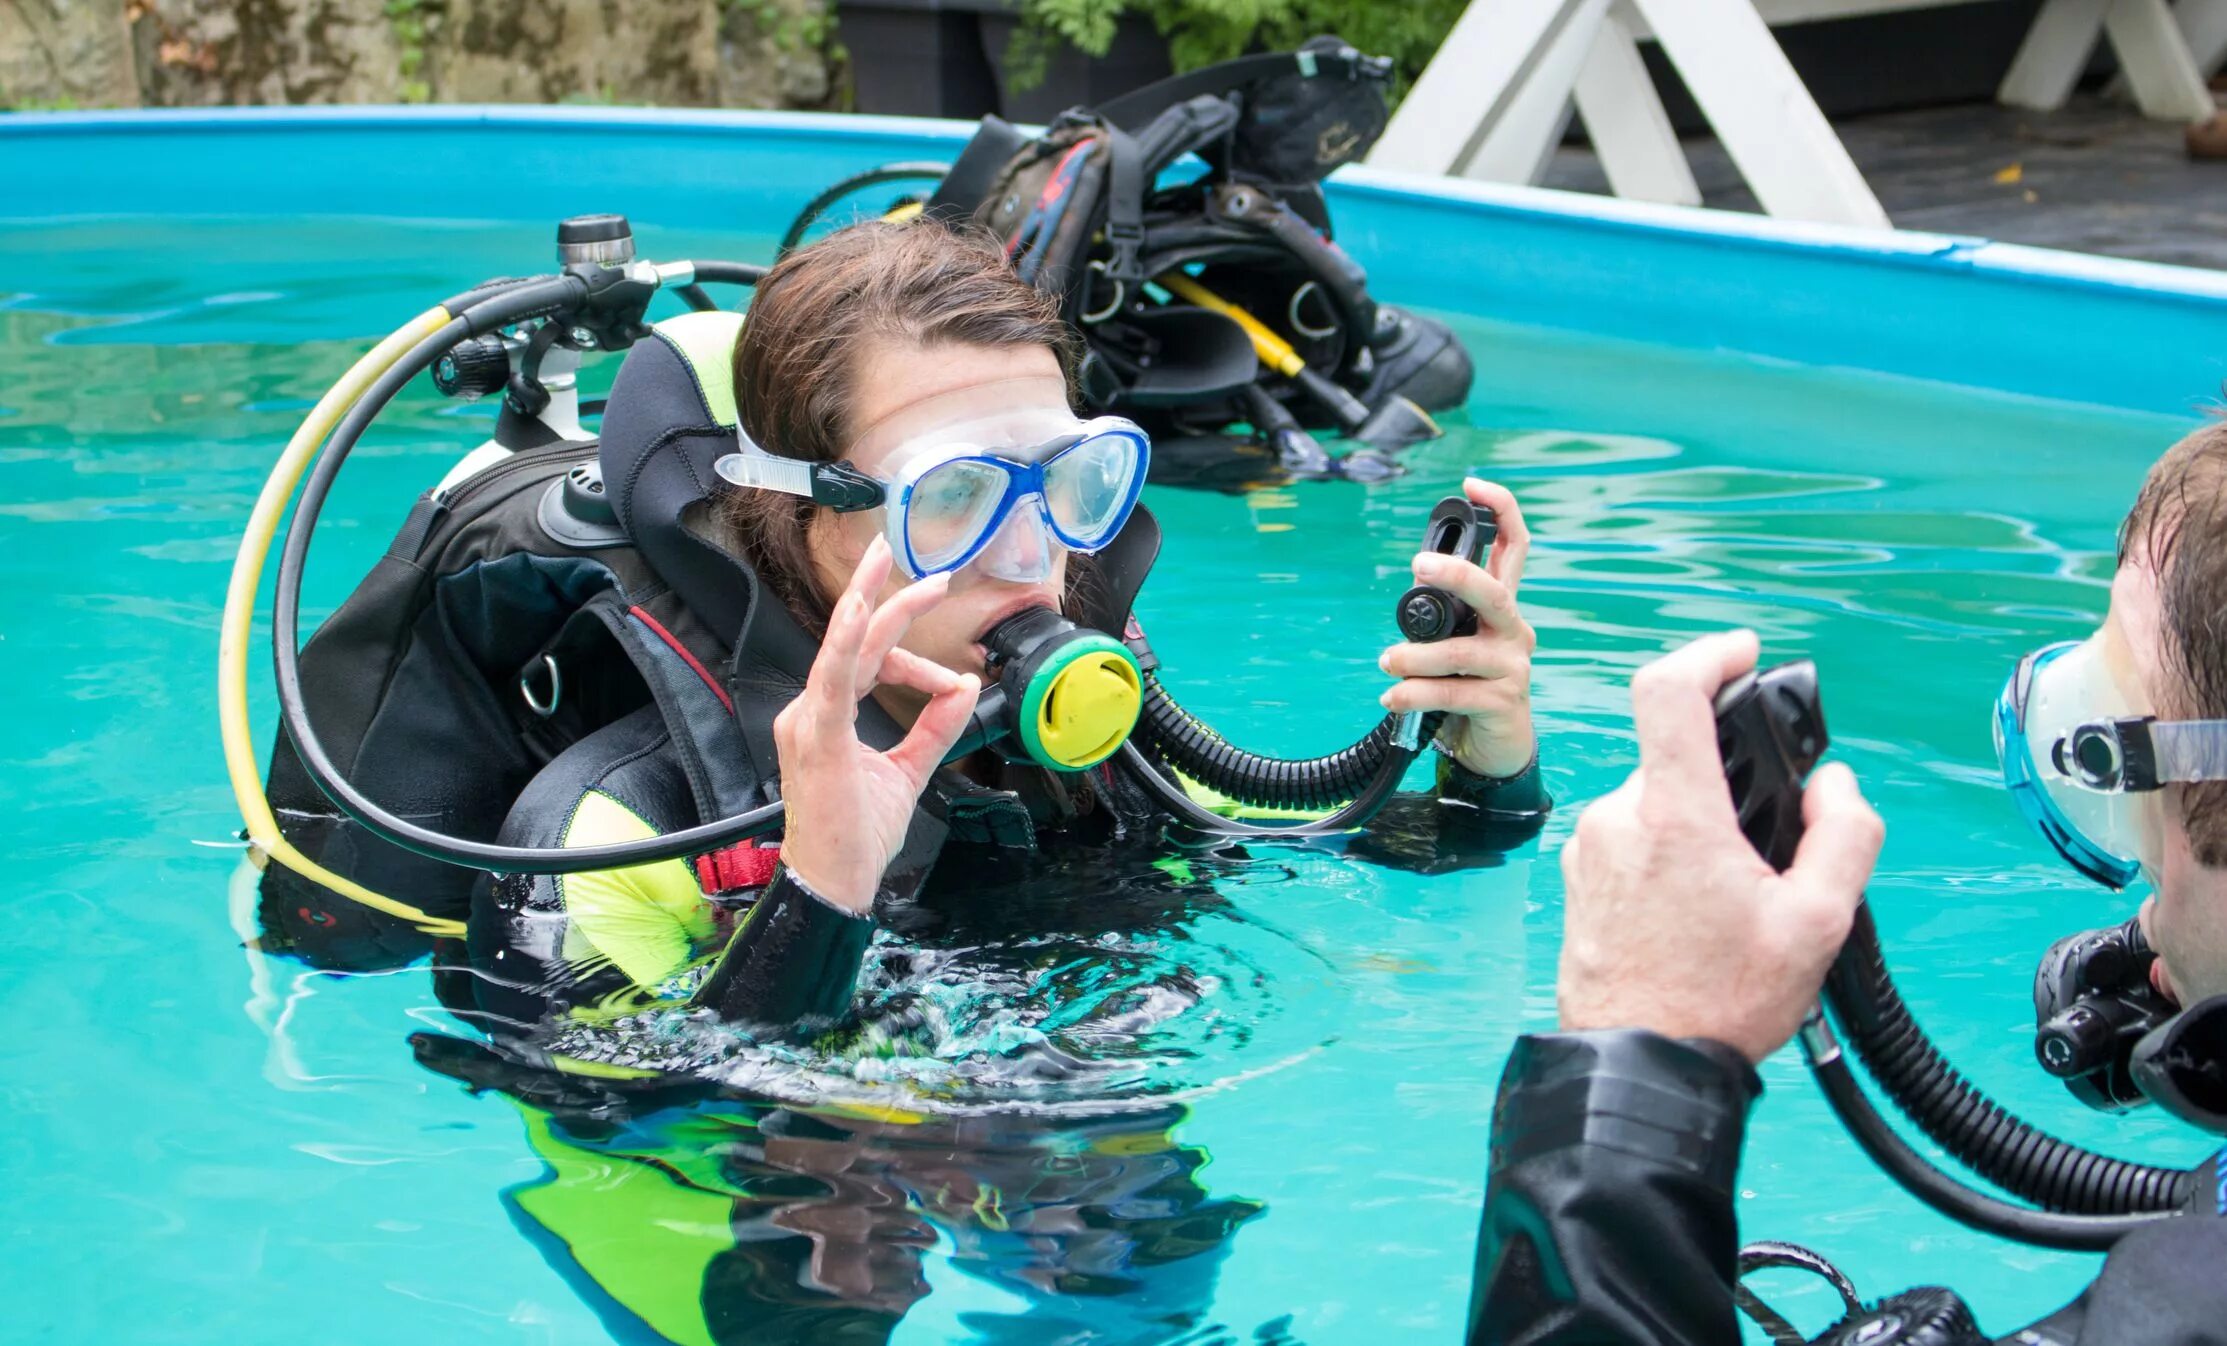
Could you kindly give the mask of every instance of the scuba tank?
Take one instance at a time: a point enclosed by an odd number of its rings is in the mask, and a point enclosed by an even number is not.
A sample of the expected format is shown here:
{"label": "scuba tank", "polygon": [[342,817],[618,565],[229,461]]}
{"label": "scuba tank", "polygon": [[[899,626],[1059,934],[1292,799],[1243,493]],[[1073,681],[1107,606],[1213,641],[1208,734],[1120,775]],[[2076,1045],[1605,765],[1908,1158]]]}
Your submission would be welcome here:
{"label": "scuba tank", "polygon": [[[1242,479],[1263,457],[1287,475],[1376,479],[1398,472],[1392,453],[1441,433],[1430,413],[1463,405],[1474,374],[1467,352],[1442,323],[1374,301],[1363,269],[1335,244],[1321,179],[1366,154],[1386,125],[1390,60],[1365,55],[1335,37],[1316,37],[1297,51],[1248,56],[1161,81],[1094,107],[1071,108],[1036,138],[991,115],[951,166],[914,162],[886,165],[838,182],[810,202],[782,239],[786,252],[838,203],[854,193],[907,179],[934,183],[893,210],[983,228],[1001,240],[1024,278],[1057,295],[1088,349],[1081,384],[1090,409],[1136,419],[1156,441],[1155,479]],[[1205,164],[1203,176],[1160,186],[1159,175],[1189,154]],[[1353,448],[1333,458],[1309,431],[1336,430]]]}
{"label": "scuba tank", "polygon": [[[738,422],[727,369],[743,318],[715,307],[702,282],[754,283],[763,269],[734,262],[640,262],[624,218],[592,215],[561,224],[558,274],[489,282],[448,300],[381,343],[318,404],[264,487],[235,567],[224,618],[219,694],[228,769],[261,873],[262,947],[329,968],[396,967],[461,934],[481,873],[577,873],[708,854],[781,825],[772,719],[803,685],[818,645],[707,525],[712,460],[732,447]],[[1380,806],[1436,727],[1430,716],[1389,716],[1351,749],[1307,762],[1232,751],[1214,781],[1235,799],[1346,804],[1323,819],[1288,827],[1235,823],[1190,801],[1170,775],[1186,744],[1223,744],[1169,697],[1130,609],[1159,548],[1158,526],[1142,507],[1094,562],[1101,581],[1076,621],[1046,611],[1009,618],[990,638],[992,678],[954,755],[986,748],[1057,771],[1086,770],[1115,760],[1187,826],[1224,835],[1314,835],[1359,826]],[[386,554],[307,645],[299,648],[301,581],[316,523],[343,461],[381,410],[421,372],[449,396],[502,396],[495,433],[417,500]],[[654,704],[682,758],[699,823],[663,836],[594,847],[542,848],[491,844],[515,800],[544,765],[593,732]],[[259,782],[247,728],[246,645],[262,561],[301,482],[274,587],[274,649],[283,733]],[[582,354],[627,351],[595,439],[581,429],[572,372]],[[859,709],[861,740],[893,747],[903,731],[869,699]],[[675,291],[692,310],[651,327],[645,311],[660,291]]]}

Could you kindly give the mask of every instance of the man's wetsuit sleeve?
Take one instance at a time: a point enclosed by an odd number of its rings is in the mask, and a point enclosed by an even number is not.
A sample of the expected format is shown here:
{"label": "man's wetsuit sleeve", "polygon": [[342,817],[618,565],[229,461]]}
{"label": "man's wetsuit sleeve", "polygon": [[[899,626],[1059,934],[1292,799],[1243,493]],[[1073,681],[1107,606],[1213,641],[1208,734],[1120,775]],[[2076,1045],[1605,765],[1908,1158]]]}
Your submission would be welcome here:
{"label": "man's wetsuit sleeve", "polygon": [[875,926],[870,915],[849,913],[818,895],[784,865],[778,866],[738,925],[715,969],[692,1002],[715,1010],[724,1021],[741,1026],[778,1026],[807,1037],[832,1025],[847,1014],[860,967]]}
{"label": "man's wetsuit sleeve", "polygon": [[1740,1340],[1732,1289],[1738,1256],[1733,1193],[1746,1117],[1761,1084],[1744,1057],[1719,1042],[1668,1039],[1640,1029],[1524,1036],[1511,1053],[1495,1107],[1485,1208],[1479,1238],[1467,1340],[1474,1346],[1629,1343],[1633,1346],[1727,1346]]}

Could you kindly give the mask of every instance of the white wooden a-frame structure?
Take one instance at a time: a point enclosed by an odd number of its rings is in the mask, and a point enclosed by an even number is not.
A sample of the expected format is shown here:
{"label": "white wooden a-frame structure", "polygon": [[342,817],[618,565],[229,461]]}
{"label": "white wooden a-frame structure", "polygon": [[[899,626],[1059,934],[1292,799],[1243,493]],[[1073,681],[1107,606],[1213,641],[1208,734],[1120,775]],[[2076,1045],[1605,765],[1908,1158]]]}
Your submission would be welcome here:
{"label": "white wooden a-frame structure", "polygon": [[[1373,166],[1514,182],[1536,181],[1573,111],[1582,120],[1613,190],[1622,196],[1671,204],[1699,205],[1699,188],[1641,61],[1638,42],[1658,41],[1766,213],[1793,219],[1887,228],[1887,215],[1770,33],[1770,25],[1940,5],[1951,0],[1473,0],[1369,157]],[[2001,101],[2042,108],[2062,105],[2098,40],[2110,41],[2138,103],[2152,116],[2190,120],[2210,115],[2213,105],[2203,77],[2227,52],[2227,0],[2180,0],[2177,15],[2164,0],[2047,0],[2001,89]]]}

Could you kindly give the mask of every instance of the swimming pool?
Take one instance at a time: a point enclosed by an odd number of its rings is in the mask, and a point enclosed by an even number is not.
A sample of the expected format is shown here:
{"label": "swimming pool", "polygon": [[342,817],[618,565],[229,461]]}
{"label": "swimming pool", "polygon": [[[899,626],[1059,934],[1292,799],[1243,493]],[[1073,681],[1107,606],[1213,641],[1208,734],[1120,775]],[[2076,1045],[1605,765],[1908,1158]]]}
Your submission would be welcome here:
{"label": "swimming pool", "polygon": [[[1242,742],[1319,749],[1372,718],[1388,612],[1424,514],[1460,471],[1481,466],[1523,497],[1540,540],[1523,598],[1541,635],[1537,699],[1559,811],[1542,840],[1494,870],[1437,879],[1283,850],[1217,883],[1224,908],[1168,934],[1256,972],[1185,1064],[1186,1113],[970,1134],[1018,1168],[1111,1182],[1128,1245],[1063,1242],[1049,1270],[1007,1213],[883,1132],[857,1145],[788,1117],[748,1142],[822,1146],[800,1204],[875,1224],[878,1256],[918,1259],[918,1297],[892,1340],[1284,1341],[1458,1340],[1494,1084],[1510,1036],[1549,1021],[1561,888],[1552,855],[1577,810],[1632,763],[1623,681],[1638,662],[1695,631],[1752,624],[1771,658],[1817,658],[1837,742],[1891,825],[1874,904],[1910,1002],[1956,1063],[2011,1106],[2085,1144],[2193,1159],[2205,1146],[2155,1115],[2086,1115],[2031,1064],[2027,981],[2051,938],[2129,909],[2067,876],[1994,786],[1986,710],[2017,654],[2087,627],[2103,609],[2113,526],[2147,464],[2218,385],[2217,303],[2166,295],[2149,322],[2101,317],[2115,297],[2015,278],[1944,304],[1891,270],[1867,289],[1821,290],[1796,253],[1673,266],[1670,242],[1605,249],[1547,212],[1480,225],[1499,257],[1434,279],[1428,263],[1483,245],[1356,188],[1348,235],[1390,298],[1446,313],[1478,357],[1471,407],[1400,481],[1214,495],[1153,490],[1170,542],[1140,609],[1185,700]],[[651,255],[761,255],[773,221],[736,230],[681,202],[687,146],[627,171],[674,181],[557,185],[515,158],[513,193],[456,178],[407,201],[390,190],[446,153],[409,129],[303,119],[278,142],[219,127],[137,140],[136,198],[89,182],[129,135],[0,136],[0,168],[52,190],[0,230],[0,559],[13,599],[0,638],[15,713],[3,728],[16,927],[0,962],[13,1011],[1,1057],[15,1121],[5,1159],[17,1317],[32,1333],[145,1341],[602,1341],[624,1320],[552,1227],[657,1252],[737,1213],[642,1200],[649,1142],[717,1161],[744,1125],[550,1145],[532,1117],[417,1065],[407,1035],[452,1031],[422,972],[329,978],[243,950],[227,905],[235,819],[215,743],[211,669],[224,576],[253,492],[298,416],[370,337],[464,283],[540,264],[559,213],[627,209]],[[1743,1180],[1743,1235],[1800,1241],[1832,1256],[1868,1294],[1950,1279],[1998,1332],[2061,1301],[2092,1260],[2021,1250],[1957,1229],[1883,1182],[1840,1133],[1793,1056],[1770,1061]],[[418,396],[352,462],[312,563],[310,603],[330,607],[385,544],[407,501],[478,435],[473,414]],[[766,156],[765,182],[806,183],[913,146],[757,144],[740,121],[719,162]],[[735,1262],[727,1306],[762,1304],[765,1267],[841,1287],[855,1266],[783,1256]],[[1119,1285],[1093,1257],[1210,1248]],[[1767,1281],[1812,1329],[1831,1308],[1812,1285]],[[1717,295],[1771,283],[1787,302],[1719,312]],[[816,1201],[866,1170],[903,1178],[847,1200]],[[1889,359],[1863,355],[1900,330],[1912,335]]]}

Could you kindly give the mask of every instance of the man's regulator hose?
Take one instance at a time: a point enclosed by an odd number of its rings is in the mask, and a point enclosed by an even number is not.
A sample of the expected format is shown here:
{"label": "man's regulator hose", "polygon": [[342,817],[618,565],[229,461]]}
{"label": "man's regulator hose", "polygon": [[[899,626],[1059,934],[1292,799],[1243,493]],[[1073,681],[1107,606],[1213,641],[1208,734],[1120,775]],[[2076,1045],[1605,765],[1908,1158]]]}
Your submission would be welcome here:
{"label": "man's regulator hose", "polygon": [[2105,1156],[2048,1135],[2013,1115],[1971,1084],[1946,1062],[1915,1021],[1891,980],[1869,909],[1860,907],[1847,942],[1828,977],[1824,997],[1844,1038],[1883,1091],[1923,1133],[1988,1182],[2043,1209],[2036,1212],[1983,1196],[1941,1174],[1902,1141],[1865,1099],[1842,1058],[1830,1053],[1812,1066],[1833,1107],[1870,1156],[1929,1205],[1970,1225],[2025,1242],[2070,1250],[2101,1251],[2134,1228],[2182,1208],[2194,1188],[2189,1171],[2137,1164]]}
{"label": "man's regulator hose", "polygon": [[[1823,986],[1823,1008],[1807,1020],[1799,1033],[1806,1059],[1835,1113],[1871,1159],[1922,1202],[1970,1227],[2032,1245],[2078,1251],[2103,1251],[2135,1228],[2179,1210],[2193,1189],[2192,1174],[2111,1159],[2040,1132],[1993,1102],[1950,1067],[1916,1022],[1891,981],[1869,906],[1862,905]],[[1802,834],[1803,782],[1829,744],[1813,665],[1801,660],[1744,676],[1720,691],[1716,704],[1718,740],[1741,829],[1774,870],[1791,865]],[[1974,1189],[1938,1168],[1906,1142],[1872,1105],[1848,1065],[1841,1038],[1891,1100],[1923,1133],[1988,1182],[2043,1209],[2020,1206]]]}

